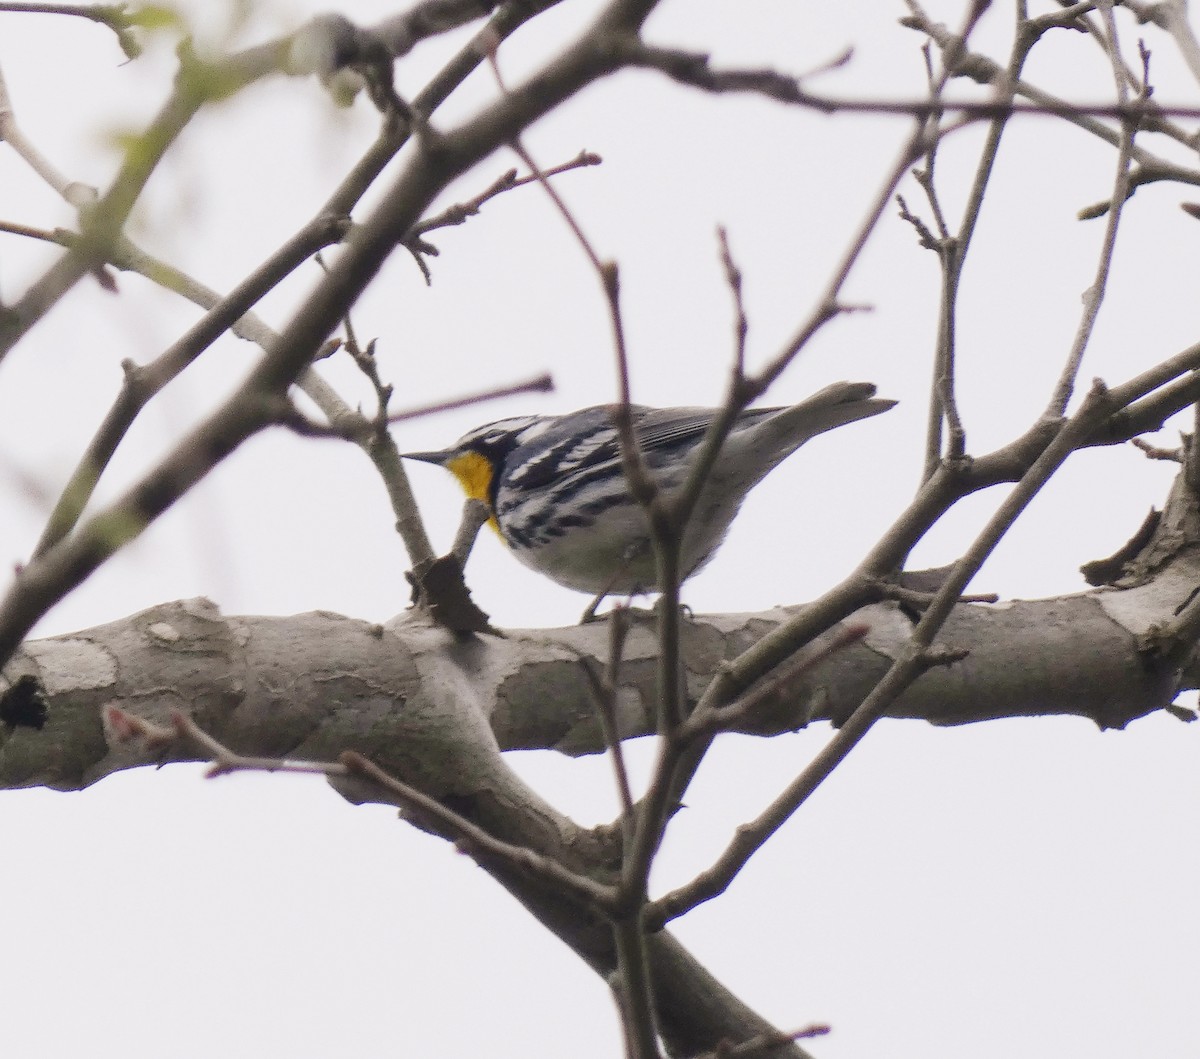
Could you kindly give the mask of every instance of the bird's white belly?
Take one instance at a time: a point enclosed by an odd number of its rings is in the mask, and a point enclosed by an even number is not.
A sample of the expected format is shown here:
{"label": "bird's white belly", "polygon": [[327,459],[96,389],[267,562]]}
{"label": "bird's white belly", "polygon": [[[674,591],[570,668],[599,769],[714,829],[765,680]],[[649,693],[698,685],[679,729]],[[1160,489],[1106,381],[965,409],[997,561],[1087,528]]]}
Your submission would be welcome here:
{"label": "bird's white belly", "polygon": [[[596,523],[583,529],[572,529],[560,536],[541,542],[536,549],[513,547],[514,553],[523,563],[568,587],[590,594],[630,594],[660,590],[656,562],[648,521],[640,508],[622,508],[602,514]],[[703,495],[695,516],[690,522],[680,563],[682,579],[690,576],[706,563],[725,536],[735,511],[718,511],[706,505]]]}

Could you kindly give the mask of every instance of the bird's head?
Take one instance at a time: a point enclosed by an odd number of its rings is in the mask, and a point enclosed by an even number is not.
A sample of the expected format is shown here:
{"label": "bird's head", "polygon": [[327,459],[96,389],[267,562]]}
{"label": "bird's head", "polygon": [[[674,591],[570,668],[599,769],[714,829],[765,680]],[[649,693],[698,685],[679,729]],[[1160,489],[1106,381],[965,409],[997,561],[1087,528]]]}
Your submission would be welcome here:
{"label": "bird's head", "polygon": [[403,453],[404,458],[438,465],[453,473],[468,497],[485,502],[494,513],[497,486],[507,460],[514,450],[549,425],[548,417],[520,416],[502,420],[479,427],[469,432],[448,448],[436,451]]}

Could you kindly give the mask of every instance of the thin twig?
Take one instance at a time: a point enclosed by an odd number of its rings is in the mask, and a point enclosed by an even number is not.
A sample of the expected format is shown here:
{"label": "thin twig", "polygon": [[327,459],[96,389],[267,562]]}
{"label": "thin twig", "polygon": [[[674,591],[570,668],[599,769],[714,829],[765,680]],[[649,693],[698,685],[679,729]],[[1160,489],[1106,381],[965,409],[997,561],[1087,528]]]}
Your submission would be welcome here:
{"label": "thin twig", "polygon": [[631,840],[635,821],[635,806],[618,723],[617,707],[621,684],[620,679],[626,639],[629,628],[629,611],[627,606],[617,606],[609,614],[609,654],[605,677],[605,694],[601,698],[601,710],[604,717],[603,723],[606,727],[605,736],[609,743],[609,752],[612,758],[615,778],[621,808],[623,832],[627,843]]}
{"label": "thin twig", "polygon": [[[655,47],[631,41],[622,47],[620,57],[631,65],[657,70],[679,83],[715,93],[748,93],[815,110],[827,115],[848,113],[913,118],[923,121],[936,109],[976,122],[1017,115],[1074,119],[1107,118],[1121,121],[1154,122],[1166,117],[1200,118],[1200,106],[1064,101],[1039,92],[1030,94],[1030,102],[962,99],[942,99],[935,103],[926,98],[906,99],[822,95],[806,90],[796,78],[770,70],[712,70],[708,54]],[[964,53],[955,76],[963,76],[967,70],[974,81],[986,75],[991,59]],[[912,19],[902,19],[903,23],[927,33],[927,26]],[[1023,85],[1017,95],[1026,95]]]}
{"label": "thin twig", "polygon": [[0,12],[60,15],[78,17],[115,28],[128,28],[136,23],[123,14],[124,5],[118,4],[105,5],[99,4],[91,5],[16,2],[16,0],[3,0],[0,4]]}
{"label": "thin twig", "polygon": [[[655,549],[660,592],[657,726],[661,735],[670,732],[682,717],[678,615],[679,558],[680,538],[671,534],[674,527],[664,519],[656,485],[650,475],[635,434],[632,415],[630,377],[620,299],[619,271],[615,262],[602,260],[570,209],[517,136],[509,144],[539,182],[585,254],[601,284],[608,310],[618,369],[620,399],[612,418],[619,436],[623,468],[630,490],[646,512]],[[632,835],[627,836],[613,932],[618,955],[617,986],[628,1054],[636,1059],[658,1059],[651,981],[641,926],[641,910],[645,906],[649,859],[638,855],[637,835],[645,833],[643,804]],[[494,50],[488,56],[500,91],[507,92]]]}
{"label": "thin twig", "polygon": [[[923,248],[939,253],[942,236],[934,233],[922,219],[911,211],[903,195],[899,193],[895,196],[900,219],[911,225],[916,233],[919,245]],[[922,178],[915,170],[913,176],[924,186]]]}
{"label": "thin twig", "polygon": [[123,239],[108,257],[117,268],[134,270],[210,310],[179,339],[151,363],[142,367],[127,363],[123,388],[84,453],[49,517],[32,557],[43,556],[75,527],[115,451],[146,404],[200,356],[226,329],[242,330],[253,325],[247,318],[251,307],[321,247],[340,239],[345,227],[341,220],[326,218],[305,226],[223,298],[163,262],[151,258]]}
{"label": "thin twig", "polygon": [[[439,214],[418,224],[403,241],[422,273],[427,285],[432,285],[433,275],[426,258],[439,256],[438,248],[424,238],[425,234],[436,229],[460,225],[478,214],[483,205],[491,199],[505,192],[537,182],[535,174],[518,178],[516,169],[510,169],[503,174],[486,189],[472,199],[449,206]],[[547,170],[546,175],[554,175],[584,166],[597,165],[602,161],[599,156],[583,150],[575,159]]]}
{"label": "thin twig", "polygon": [[[928,424],[922,481],[929,481],[943,457],[955,460],[965,455],[966,437],[958,408],[956,391],[957,307],[964,266],[1011,113],[999,113],[991,120],[975,171],[960,225],[952,237],[947,230],[937,245],[942,275],[933,375],[931,382]],[[1013,103],[1022,68],[1037,37],[1019,24],[1007,67],[1001,76],[994,79],[994,100],[1009,106]],[[948,79],[956,73],[955,65],[963,60],[962,35],[938,40],[943,56],[942,79],[930,83],[931,98],[940,100]],[[925,173],[917,177],[937,216],[942,214],[933,174],[936,151],[941,135],[931,138]],[[943,424],[948,434],[948,444],[942,449]],[[915,15],[920,18],[920,8],[910,2]]]}
{"label": "thin twig", "polygon": [[[923,122],[918,121],[887,175],[880,189],[850,241],[811,314],[780,353],[754,378],[747,378],[741,386],[733,388],[693,459],[687,482],[672,499],[672,516],[678,525],[685,525],[739,411],[778,377],[818,331],[848,308],[839,302],[840,293],[909,166],[920,157],[926,146]],[[673,805],[678,803],[704,757],[710,740],[697,739],[685,744],[673,739],[661,740],[650,787],[642,801],[633,853],[624,863],[621,892],[628,901],[636,901],[644,890],[652,859],[661,842]],[[660,621],[677,620],[677,594],[663,597]],[[728,697],[704,695],[700,702],[720,706],[741,692],[741,687]],[[830,611],[828,623],[813,630],[815,636],[849,614]],[[720,678],[708,688],[730,689]],[[674,679],[681,681],[677,656],[674,661]],[[968,16],[966,30],[972,28],[975,18]],[[862,586],[863,599],[867,598],[866,586]]]}
{"label": "thin twig", "polygon": [[141,135],[126,149],[123,162],[110,186],[82,215],[82,230],[75,246],[41,275],[7,311],[4,328],[0,330],[0,361],[40,319],[84,276],[108,259],[143,189],[170,147],[200,110],[213,98],[219,84],[223,99],[277,69],[281,60],[279,44],[249,48],[212,67],[203,63],[187,49],[180,51],[181,62],[173,93]]}
{"label": "thin twig", "polygon": [[[413,230],[414,235],[422,235],[437,229],[460,225],[477,214],[486,203],[505,192],[540,182],[537,174],[518,175],[516,169],[509,169],[484,190],[472,198],[445,208],[442,212],[421,221]],[[543,176],[551,177],[580,168],[602,164],[602,158],[595,153],[583,150],[575,158],[544,170]]]}
{"label": "thin twig", "polygon": [[[1064,366],[1057,381],[1046,410],[1047,416],[1061,416],[1069,403],[1088,343],[1094,330],[1106,292],[1124,206],[1130,195],[1130,170],[1136,127],[1134,122],[1125,122],[1122,126],[1110,209],[1107,215],[1105,233],[1092,283],[1084,293],[1081,318]],[[1118,97],[1123,103],[1129,98],[1111,6],[1103,9],[1109,40],[1109,51]],[[1136,101],[1148,100],[1151,90],[1147,78],[1143,78],[1137,89]]]}
{"label": "thin twig", "polygon": [[391,794],[408,810],[431,821],[454,841],[457,846],[477,858],[501,861],[527,874],[533,875],[602,912],[612,907],[613,888],[602,885],[527,847],[514,845],[496,838],[465,818],[442,805],[434,799],[392,776],[365,756],[355,751],[343,751],[339,756],[339,762],[349,774],[366,777]]}
{"label": "thin twig", "polygon": [[64,200],[78,210],[93,207],[98,197],[97,190],[91,186],[71,180],[60,172],[35,146],[23,133],[17,122],[14,108],[2,72],[0,72],[0,140],[10,147]]}
{"label": "thin twig", "polygon": [[640,916],[636,914],[614,921],[613,934],[617,957],[617,972],[612,985],[617,996],[624,1031],[627,1059],[661,1059],[657,1038],[653,984],[646,952],[645,935],[641,927]]}
{"label": "thin twig", "polygon": [[636,809],[624,755],[617,709],[620,690],[620,679],[625,644],[629,630],[630,614],[628,605],[618,605],[607,614],[609,636],[608,659],[603,678],[594,672],[589,658],[579,654],[579,662],[588,684],[597,712],[607,752],[612,762],[621,811],[620,819],[624,840],[627,845],[632,836]]}
{"label": "thin twig", "polygon": [[747,1059],[783,1045],[827,1035],[831,1032],[830,1026],[823,1024],[811,1024],[794,1031],[760,1034],[742,1043],[723,1046],[714,1051],[703,1053],[693,1059]]}
{"label": "thin twig", "polygon": [[846,625],[815,650],[798,653],[792,660],[778,667],[745,693],[728,704],[696,709],[680,727],[677,737],[681,742],[711,735],[722,730],[735,730],[770,700],[785,693],[790,685],[803,675],[821,665],[831,657],[847,647],[862,640],[869,631],[869,626],[859,623]]}
{"label": "thin twig", "polygon": [[[602,261],[577,219],[519,139],[514,139],[510,145],[535,177],[567,224],[600,280],[608,308],[618,369],[620,401],[613,418],[620,437],[625,472],[634,496],[650,511],[657,491],[636,440],[631,415],[630,373],[620,301],[619,269],[614,261]],[[493,57],[493,69],[499,74]]]}
{"label": "thin twig", "polygon": [[389,774],[365,756],[354,751],[344,751],[335,763],[240,755],[212,736],[182,710],[172,710],[170,728],[153,723],[114,706],[104,709],[104,721],[111,738],[125,742],[138,742],[157,752],[182,739],[192,743],[211,759],[209,778],[241,771],[294,772],[339,777],[360,777],[371,781],[394,798],[397,804],[435,826],[437,830],[476,858],[502,861],[516,869],[539,878],[602,912],[612,906],[613,890],[575,872],[529,848],[501,841],[428,795]]}
{"label": "thin twig", "polygon": [[458,560],[460,567],[465,566],[480,530],[491,517],[490,509],[484,501],[474,498],[469,498],[464,502],[463,513],[449,552]]}
{"label": "thin twig", "polygon": [[1172,462],[1183,465],[1186,461],[1184,449],[1180,447],[1169,449],[1153,445],[1141,438],[1133,438],[1130,443],[1142,452],[1149,460]]}
{"label": "thin twig", "polygon": [[1079,411],[1058,430],[1057,435],[999,507],[962,557],[956,562],[890,669],[823,749],[756,820],[738,828],[736,837],[710,867],[680,888],[648,906],[647,923],[651,930],[723,892],[755,853],[785,823],[855,747],[896,698],[914,680],[930,666],[944,664],[945,659],[928,655],[934,639],[977,571],[1021,513],[1064,461],[1085,442],[1092,429],[1112,410],[1108,391],[1098,379]]}
{"label": "thin twig", "polygon": [[734,383],[731,389],[740,386],[745,374],[746,352],[746,343],[748,332],[748,321],[743,298],[743,275],[733,258],[726,229],[720,225],[717,230],[721,261],[727,284],[730,290],[734,311],[734,360],[733,373]]}
{"label": "thin twig", "polygon": [[[1072,104],[1025,81],[1016,83],[1016,95],[1029,101],[1029,106],[1014,105],[1011,114],[1029,113],[1031,107],[1038,112],[1059,117],[1116,147],[1120,138],[1120,131],[1097,119],[1103,117],[1119,120],[1139,120],[1132,112],[1136,104],[1129,104],[1123,110],[1120,104],[1089,106]],[[1197,145],[1197,133],[1190,133],[1162,119],[1168,115],[1194,118],[1200,115],[1184,113],[1198,108],[1164,108],[1153,102],[1147,102],[1140,123],[1147,131],[1158,132],[1194,150]],[[996,84],[1004,78],[1005,70],[987,56],[971,52],[962,54],[961,67],[963,74],[980,84]],[[942,48],[951,44],[951,36],[947,30],[916,8],[919,13],[905,20],[905,24],[925,34]],[[1156,169],[1177,168],[1165,160],[1141,148],[1136,148],[1133,157],[1138,163]],[[1185,170],[1177,179],[1193,184],[1200,174]],[[1035,34],[1041,31],[1044,19],[1031,19],[1029,29]],[[972,120],[965,112],[962,121]]]}
{"label": "thin twig", "polygon": [[[935,593],[918,591],[887,581],[881,581],[876,584],[881,598],[893,600],[920,610],[927,608],[935,597]],[[997,593],[968,593],[960,596],[956,602],[966,604],[996,604],[1001,599]]]}
{"label": "thin twig", "polygon": [[548,373],[542,373],[527,380],[486,389],[478,392],[414,407],[390,413],[381,420],[370,421],[358,415],[345,422],[316,423],[311,421],[288,418],[282,425],[296,428],[306,437],[349,440],[361,442],[370,435],[378,432],[378,424],[389,425],[405,422],[444,412],[523,394],[552,392],[554,388],[553,379]]}
{"label": "thin twig", "polygon": [[1158,0],[1152,3],[1142,3],[1135,0],[1124,0],[1124,5],[1135,12],[1140,21],[1152,21],[1166,31],[1172,38],[1194,78],[1200,83],[1200,47],[1188,17],[1188,5],[1186,0]]}
{"label": "thin twig", "polygon": [[521,394],[550,392],[554,390],[553,378],[547,373],[542,373],[527,380],[490,388],[455,398],[451,398],[418,406],[391,414],[388,418],[388,423],[397,423],[438,413],[457,409]]}
{"label": "thin twig", "polygon": [[[668,515],[637,440],[633,421],[629,366],[620,298],[619,270],[615,262],[602,260],[578,220],[520,140],[515,136],[510,145],[537,180],[571,231],[600,281],[608,309],[618,372],[620,400],[611,417],[619,436],[623,470],[631,492],[646,513],[657,562],[658,586],[661,593],[658,722],[659,732],[667,732],[682,716],[683,689],[679,674],[678,619],[679,553],[682,541],[682,524]],[[494,50],[488,55],[492,70],[500,90],[507,91]]]}

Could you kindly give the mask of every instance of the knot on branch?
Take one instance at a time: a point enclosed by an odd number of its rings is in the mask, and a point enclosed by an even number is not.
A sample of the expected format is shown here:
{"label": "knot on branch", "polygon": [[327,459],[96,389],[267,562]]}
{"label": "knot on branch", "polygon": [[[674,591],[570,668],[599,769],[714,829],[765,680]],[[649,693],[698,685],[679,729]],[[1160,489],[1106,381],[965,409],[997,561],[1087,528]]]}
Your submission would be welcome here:
{"label": "knot on branch", "polygon": [[406,575],[413,588],[413,602],[437,624],[456,634],[467,634],[485,632],[500,635],[490,624],[489,617],[473,600],[464,579],[463,568],[458,556],[452,552]]}

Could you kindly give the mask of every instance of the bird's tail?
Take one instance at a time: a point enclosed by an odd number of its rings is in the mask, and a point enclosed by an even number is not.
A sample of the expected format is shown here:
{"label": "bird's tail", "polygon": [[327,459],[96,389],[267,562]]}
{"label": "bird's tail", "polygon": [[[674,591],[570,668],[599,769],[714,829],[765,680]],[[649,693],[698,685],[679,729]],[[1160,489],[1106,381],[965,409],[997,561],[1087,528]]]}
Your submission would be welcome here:
{"label": "bird's tail", "polygon": [[836,427],[879,414],[892,408],[897,401],[875,397],[876,387],[870,383],[839,382],[829,385],[802,402],[786,409],[770,419],[771,429],[781,440],[794,436],[799,444]]}
{"label": "bird's tail", "polygon": [[730,437],[730,443],[752,444],[762,460],[763,475],[806,442],[823,433],[841,426],[885,412],[897,404],[893,400],[873,397],[877,388],[871,383],[838,382],[824,388],[800,403],[784,409],[761,421],[739,437]]}

